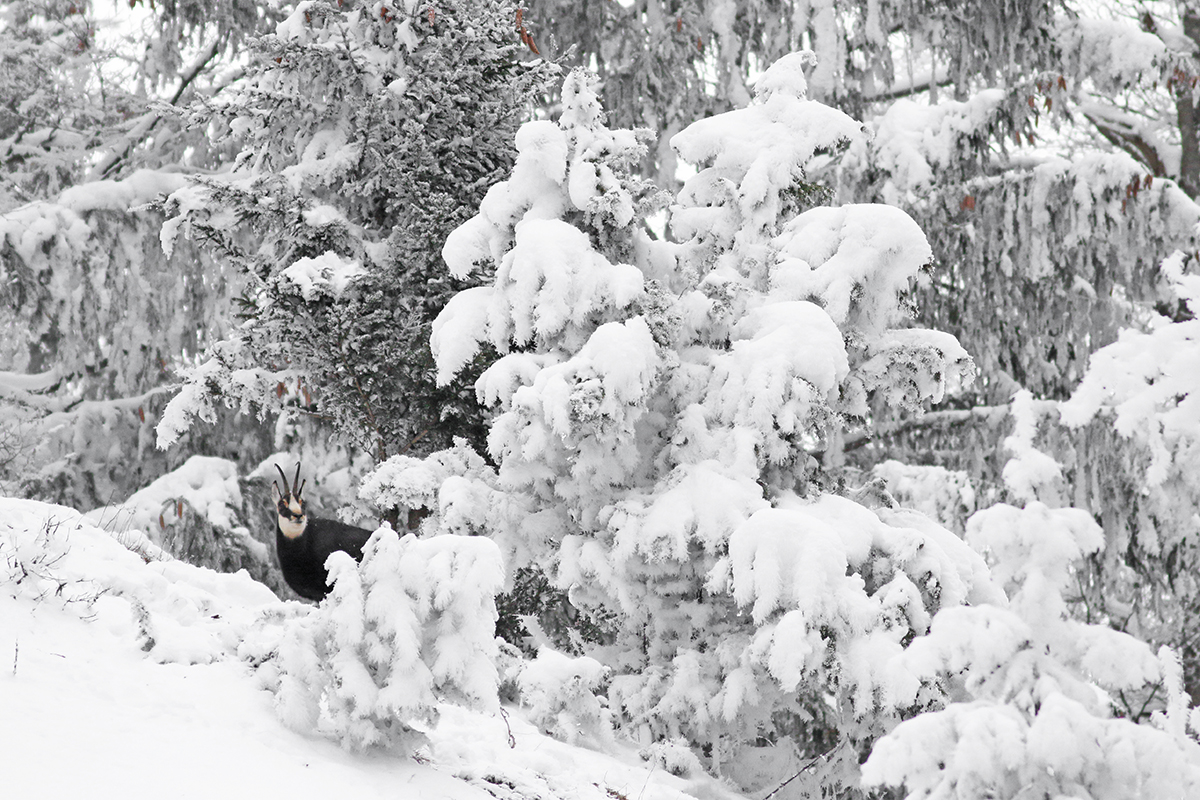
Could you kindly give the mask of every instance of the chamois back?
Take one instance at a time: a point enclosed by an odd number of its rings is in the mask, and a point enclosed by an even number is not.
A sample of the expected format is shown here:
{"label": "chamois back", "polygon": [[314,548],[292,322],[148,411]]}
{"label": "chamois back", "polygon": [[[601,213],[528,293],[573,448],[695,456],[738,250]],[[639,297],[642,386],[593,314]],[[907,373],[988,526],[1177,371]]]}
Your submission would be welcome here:
{"label": "chamois back", "polygon": [[304,483],[299,481],[300,463],[298,465],[290,488],[281,468],[277,465],[282,481],[282,486],[273,482],[272,496],[276,505],[276,540],[277,554],[284,579],[297,594],[309,600],[320,601],[329,593],[328,574],[325,564],[330,554],[336,551],[345,552],[357,561],[361,561],[364,546],[373,532],[335,520],[309,516],[302,494]]}

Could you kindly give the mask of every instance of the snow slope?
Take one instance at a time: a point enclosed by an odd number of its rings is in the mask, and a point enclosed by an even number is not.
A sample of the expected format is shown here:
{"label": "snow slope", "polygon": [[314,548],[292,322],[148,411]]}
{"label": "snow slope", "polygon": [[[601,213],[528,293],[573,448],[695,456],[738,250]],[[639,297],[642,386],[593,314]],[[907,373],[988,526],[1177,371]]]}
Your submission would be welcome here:
{"label": "snow slope", "polygon": [[289,730],[276,718],[273,695],[262,687],[251,665],[236,656],[237,642],[262,618],[305,615],[311,607],[282,602],[244,574],[224,575],[176,561],[145,561],[69,508],[0,497],[0,796],[29,800],[86,797],[134,799],[286,796],[290,798],[481,798],[674,800],[686,797],[735,796],[707,777],[688,781],[648,767],[630,748],[612,744],[602,753],[549,739],[510,708],[509,720],[447,705],[418,760],[382,752],[351,753],[326,739]]}

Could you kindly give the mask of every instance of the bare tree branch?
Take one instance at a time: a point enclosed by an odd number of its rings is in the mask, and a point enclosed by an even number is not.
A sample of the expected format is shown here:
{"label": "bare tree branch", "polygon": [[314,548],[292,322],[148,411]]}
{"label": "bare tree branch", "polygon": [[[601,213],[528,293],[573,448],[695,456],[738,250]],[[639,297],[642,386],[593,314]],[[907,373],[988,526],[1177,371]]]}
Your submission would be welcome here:
{"label": "bare tree branch", "polygon": [[993,425],[1009,414],[1010,406],[1006,404],[993,406],[980,406],[969,409],[928,412],[920,416],[907,419],[888,425],[881,426],[871,433],[859,433],[846,436],[843,451],[848,452],[861,448],[877,440],[893,437],[913,431],[934,428],[942,428],[965,424],[974,421],[982,421]]}
{"label": "bare tree branch", "polygon": [[[145,113],[124,137],[97,163],[88,176],[89,180],[103,179],[111,176],[137,145],[147,137],[163,118],[163,112],[151,110]],[[187,88],[216,56],[219,51],[218,42],[213,42],[182,76],[179,86],[169,101],[169,105],[177,105]]]}
{"label": "bare tree branch", "polygon": [[1167,172],[1164,163],[1156,147],[1135,131],[1125,126],[1121,126],[1116,122],[1102,119],[1098,114],[1085,112],[1084,115],[1109,142],[1120,148],[1149,169],[1155,177],[1167,177]]}

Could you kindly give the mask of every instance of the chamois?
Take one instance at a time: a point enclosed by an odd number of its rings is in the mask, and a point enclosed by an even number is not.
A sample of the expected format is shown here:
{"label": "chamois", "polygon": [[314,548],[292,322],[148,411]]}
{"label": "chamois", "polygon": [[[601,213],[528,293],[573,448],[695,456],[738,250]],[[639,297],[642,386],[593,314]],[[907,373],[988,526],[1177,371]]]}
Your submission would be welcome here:
{"label": "chamois", "polygon": [[283,470],[276,465],[283,483],[279,486],[273,481],[272,498],[277,508],[276,527],[276,548],[283,576],[289,586],[300,596],[318,602],[328,594],[328,573],[325,566],[328,556],[335,551],[344,551],[359,562],[362,558],[364,545],[373,532],[338,521],[307,516],[302,492],[305,482],[299,482],[300,466],[298,462],[290,491]]}

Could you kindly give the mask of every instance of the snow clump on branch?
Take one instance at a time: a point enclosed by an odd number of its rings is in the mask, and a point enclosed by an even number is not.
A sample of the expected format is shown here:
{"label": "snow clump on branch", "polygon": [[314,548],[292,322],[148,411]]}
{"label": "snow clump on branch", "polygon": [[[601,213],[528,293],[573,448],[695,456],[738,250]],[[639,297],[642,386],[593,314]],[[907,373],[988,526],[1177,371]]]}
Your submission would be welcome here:
{"label": "snow clump on branch", "polygon": [[[865,415],[868,395],[916,407],[938,399],[974,374],[970,359],[951,335],[898,327],[908,315],[906,292],[931,255],[921,230],[899,210],[874,206],[820,207],[823,189],[809,177],[813,160],[834,158],[863,131],[858,121],[806,98],[802,70],[810,57],[799,53],[768,69],[751,106],[700,121],[672,138],[680,155],[701,167],[670,206],[669,222],[680,243],[653,239],[641,222],[668,200],[633,174],[648,142],[645,132],[607,129],[590,76],[579,70],[567,77],[560,120],[527,123],[517,136],[518,158],[510,178],[491,188],[478,214],[450,236],[442,255],[459,277],[482,267],[494,280],[453,297],[435,323],[432,343],[440,381],[450,380],[487,342],[501,354],[476,383],[477,397],[497,411],[487,445],[497,469],[481,465],[444,480],[430,530],[461,529],[467,519],[498,542],[511,570],[530,565],[544,571],[585,615],[606,625],[605,645],[578,642],[584,653],[613,670],[606,697],[614,721],[708,753],[714,768],[736,763],[773,719],[814,719],[860,745],[871,741],[899,711],[937,701],[936,685],[892,667],[913,636],[924,634],[937,610],[968,602],[1003,601],[981,558],[954,535],[916,513],[873,510],[819,490],[824,470],[814,456],[849,417]],[[842,781],[852,781],[853,759],[844,759]]]}

